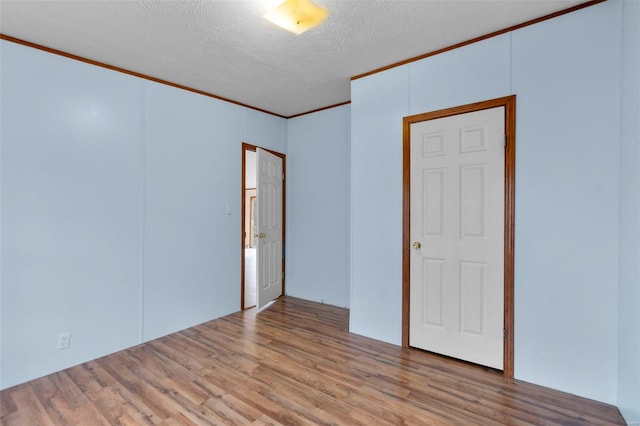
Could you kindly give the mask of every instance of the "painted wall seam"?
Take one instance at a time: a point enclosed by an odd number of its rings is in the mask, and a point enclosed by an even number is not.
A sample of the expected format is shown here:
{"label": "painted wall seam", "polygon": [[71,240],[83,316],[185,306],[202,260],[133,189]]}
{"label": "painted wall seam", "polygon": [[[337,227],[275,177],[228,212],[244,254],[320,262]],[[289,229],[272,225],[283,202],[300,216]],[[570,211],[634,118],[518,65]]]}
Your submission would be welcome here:
{"label": "painted wall seam", "polygon": [[145,305],[144,301],[145,277],[145,241],[146,193],[146,113],[146,84],[141,80],[140,113],[142,121],[140,139],[140,148],[142,153],[141,158],[141,173],[140,177],[141,199],[141,228],[140,257],[140,265],[139,302],[140,306],[139,317],[139,343],[144,343],[144,311]]}

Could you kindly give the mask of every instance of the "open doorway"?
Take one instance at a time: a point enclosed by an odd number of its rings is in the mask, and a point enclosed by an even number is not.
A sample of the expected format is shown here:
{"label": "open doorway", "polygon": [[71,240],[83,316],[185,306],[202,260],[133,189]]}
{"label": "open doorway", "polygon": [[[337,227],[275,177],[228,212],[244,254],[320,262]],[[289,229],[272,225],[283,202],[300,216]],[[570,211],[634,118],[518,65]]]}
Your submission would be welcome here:
{"label": "open doorway", "polygon": [[245,169],[244,173],[245,183],[243,191],[244,195],[244,209],[243,217],[244,227],[243,236],[244,282],[243,286],[244,292],[243,298],[244,310],[256,306],[256,291],[257,279],[256,268],[257,264],[256,249],[257,251],[255,233],[257,225],[256,206],[256,151],[245,150],[243,154],[244,155]]}
{"label": "open doorway", "polygon": [[[242,237],[241,278],[241,310],[262,306],[267,302],[284,294],[285,236],[285,207],[286,203],[285,176],[285,155],[248,144],[242,143],[242,209],[241,232]],[[260,215],[261,208],[266,214]]]}

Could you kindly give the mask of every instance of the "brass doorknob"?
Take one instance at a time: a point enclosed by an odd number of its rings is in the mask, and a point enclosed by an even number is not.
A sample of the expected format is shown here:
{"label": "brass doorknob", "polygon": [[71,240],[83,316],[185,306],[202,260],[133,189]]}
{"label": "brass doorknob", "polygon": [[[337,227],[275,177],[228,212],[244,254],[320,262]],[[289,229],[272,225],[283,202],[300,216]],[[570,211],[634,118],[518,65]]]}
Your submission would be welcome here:
{"label": "brass doorknob", "polygon": [[419,250],[421,247],[421,243],[419,242],[415,242],[413,243],[413,247],[415,250]]}
{"label": "brass doorknob", "polygon": [[266,237],[266,234],[264,233],[260,233],[258,234],[253,235],[256,237],[262,238]]}

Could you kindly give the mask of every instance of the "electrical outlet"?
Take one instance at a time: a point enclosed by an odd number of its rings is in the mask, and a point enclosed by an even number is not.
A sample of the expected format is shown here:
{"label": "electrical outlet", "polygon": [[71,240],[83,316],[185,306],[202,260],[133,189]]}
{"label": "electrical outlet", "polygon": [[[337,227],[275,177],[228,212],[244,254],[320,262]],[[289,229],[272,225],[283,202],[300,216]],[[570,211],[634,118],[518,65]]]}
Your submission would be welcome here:
{"label": "electrical outlet", "polygon": [[59,334],[57,348],[58,350],[67,349],[70,347],[70,340],[71,334],[70,332],[67,332]]}

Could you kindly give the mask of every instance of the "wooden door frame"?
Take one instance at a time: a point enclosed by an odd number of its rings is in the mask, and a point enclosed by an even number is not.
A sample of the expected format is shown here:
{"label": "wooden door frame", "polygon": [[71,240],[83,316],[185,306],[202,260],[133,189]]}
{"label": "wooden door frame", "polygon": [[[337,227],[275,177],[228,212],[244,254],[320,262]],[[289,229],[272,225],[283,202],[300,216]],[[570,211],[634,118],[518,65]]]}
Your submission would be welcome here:
{"label": "wooden door frame", "polygon": [[410,171],[411,158],[410,153],[410,139],[411,125],[415,123],[499,107],[505,107],[505,131],[506,137],[505,160],[504,261],[504,337],[503,360],[503,373],[506,378],[513,378],[514,372],[514,235],[515,213],[515,147],[516,123],[515,119],[516,95],[500,98],[404,117],[403,122],[403,216],[402,305],[402,346],[409,348],[410,292],[410,256],[411,252],[410,193],[411,176]]}
{"label": "wooden door frame", "polygon": [[243,142],[242,145],[241,190],[242,194],[241,199],[241,272],[241,310],[245,310],[245,257],[244,248],[246,227],[245,222],[246,208],[247,210],[245,193],[246,189],[246,152],[251,151],[256,152],[257,148],[262,149],[282,159],[282,168],[284,177],[282,187],[282,246],[283,250],[282,257],[282,294],[285,295],[285,265],[286,245],[285,241],[286,231],[286,155],[269,149]]}

